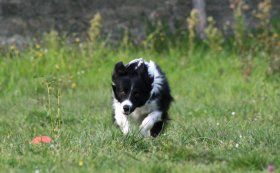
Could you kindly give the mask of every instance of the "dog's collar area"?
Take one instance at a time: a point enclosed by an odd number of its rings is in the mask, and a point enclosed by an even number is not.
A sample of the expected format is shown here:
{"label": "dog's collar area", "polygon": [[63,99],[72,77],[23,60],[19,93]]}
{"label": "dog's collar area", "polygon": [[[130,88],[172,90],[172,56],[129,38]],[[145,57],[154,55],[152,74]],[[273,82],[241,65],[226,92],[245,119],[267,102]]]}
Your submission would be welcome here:
{"label": "dog's collar area", "polygon": [[152,101],[156,98],[156,94],[154,93],[152,93],[148,100],[147,100],[145,104],[148,104],[152,102],[150,101]]}

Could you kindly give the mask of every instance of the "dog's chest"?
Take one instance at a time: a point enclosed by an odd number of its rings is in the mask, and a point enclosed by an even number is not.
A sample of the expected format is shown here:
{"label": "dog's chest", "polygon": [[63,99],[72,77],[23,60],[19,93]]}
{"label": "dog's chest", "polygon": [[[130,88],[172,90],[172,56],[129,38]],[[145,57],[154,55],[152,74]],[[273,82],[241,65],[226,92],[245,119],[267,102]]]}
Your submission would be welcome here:
{"label": "dog's chest", "polygon": [[141,107],[135,109],[132,114],[131,114],[129,119],[130,119],[134,122],[138,124],[142,122],[144,118],[146,118],[150,112],[155,111],[157,107],[155,102],[151,102],[151,103],[145,105]]}

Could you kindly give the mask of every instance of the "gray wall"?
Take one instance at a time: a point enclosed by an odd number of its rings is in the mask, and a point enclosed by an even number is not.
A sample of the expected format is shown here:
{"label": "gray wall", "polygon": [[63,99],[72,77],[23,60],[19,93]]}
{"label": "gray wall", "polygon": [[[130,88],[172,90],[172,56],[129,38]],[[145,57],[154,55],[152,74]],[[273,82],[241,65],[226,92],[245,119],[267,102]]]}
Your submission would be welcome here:
{"label": "gray wall", "polygon": [[[170,33],[180,33],[186,31],[186,18],[189,14],[192,7],[191,0],[103,0],[0,0],[0,44],[4,44],[15,41],[20,43],[30,40],[31,37],[41,36],[43,32],[49,31],[53,29],[71,35],[76,32],[81,36],[85,35],[86,30],[89,26],[90,19],[99,11],[103,19],[103,28],[102,35],[109,40],[116,41],[121,39],[125,29],[129,29],[132,37],[135,43],[139,43],[145,38],[149,26],[154,24],[156,20],[161,19],[166,23]],[[229,0],[206,0],[207,6],[206,5],[207,14],[212,16],[218,21],[218,25],[221,26],[227,21],[232,21],[232,12],[229,8]],[[279,16],[280,4],[280,0],[273,0],[273,16]],[[258,0],[251,0],[247,1],[252,7],[256,7]],[[248,22],[253,23],[252,18],[248,16]]]}

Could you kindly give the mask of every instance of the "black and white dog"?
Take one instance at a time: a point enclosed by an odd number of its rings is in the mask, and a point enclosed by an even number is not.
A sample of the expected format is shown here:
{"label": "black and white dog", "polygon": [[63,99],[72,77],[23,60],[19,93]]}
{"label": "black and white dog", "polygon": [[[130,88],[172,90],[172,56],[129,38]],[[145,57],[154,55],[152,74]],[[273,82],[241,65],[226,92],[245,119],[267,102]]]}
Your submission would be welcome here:
{"label": "black and white dog", "polygon": [[172,99],[168,82],[164,74],[159,67],[152,61],[147,62],[140,58],[132,61],[125,65],[122,62],[118,62],[115,66],[112,76],[113,102],[113,120],[120,128],[125,135],[132,131],[132,125],[138,125],[142,135],[146,137],[151,136],[156,137],[163,129],[168,119],[168,110]]}

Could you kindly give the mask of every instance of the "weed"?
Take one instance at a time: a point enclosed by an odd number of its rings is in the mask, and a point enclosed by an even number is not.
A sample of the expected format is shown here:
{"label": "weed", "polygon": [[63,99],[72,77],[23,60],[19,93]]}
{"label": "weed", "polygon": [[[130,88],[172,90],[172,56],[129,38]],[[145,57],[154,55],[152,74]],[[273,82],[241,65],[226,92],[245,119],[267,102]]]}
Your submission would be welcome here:
{"label": "weed", "polygon": [[122,38],[121,48],[122,46],[124,50],[128,50],[132,48],[133,48],[133,43],[131,41],[130,35],[128,29],[126,28],[124,32],[123,39]]}
{"label": "weed", "polygon": [[198,16],[199,14],[197,10],[195,9],[193,9],[190,14],[190,18],[189,16],[186,21],[187,21],[188,30],[189,34],[188,39],[189,52],[192,52],[194,50],[194,46],[196,35],[196,28],[199,22],[199,16]]}
{"label": "weed", "polygon": [[249,7],[245,2],[244,0],[231,0],[230,3],[230,7],[233,11],[234,21],[233,29],[234,33],[234,45],[235,45],[237,50],[242,53],[243,52],[247,50],[247,46],[245,44],[245,40],[247,40],[246,28],[247,28],[245,24],[245,18],[244,11],[249,9]]}
{"label": "weed", "polygon": [[222,50],[222,45],[224,42],[224,37],[221,31],[215,26],[216,24],[216,23],[213,17],[208,17],[207,22],[208,20],[208,25],[205,29],[205,32],[207,36],[207,39],[204,40],[206,44],[210,47],[210,49],[217,52]]}
{"label": "weed", "polygon": [[168,49],[168,43],[166,33],[164,31],[163,25],[161,21],[158,21],[156,27],[155,31],[154,31],[148,35],[146,39],[143,42],[144,48],[149,49],[156,52],[160,52],[165,50]]}
{"label": "weed", "polygon": [[102,27],[102,18],[99,12],[95,14],[93,18],[90,22],[90,27],[88,31],[89,38],[92,43],[95,44],[97,40],[100,35]]}

